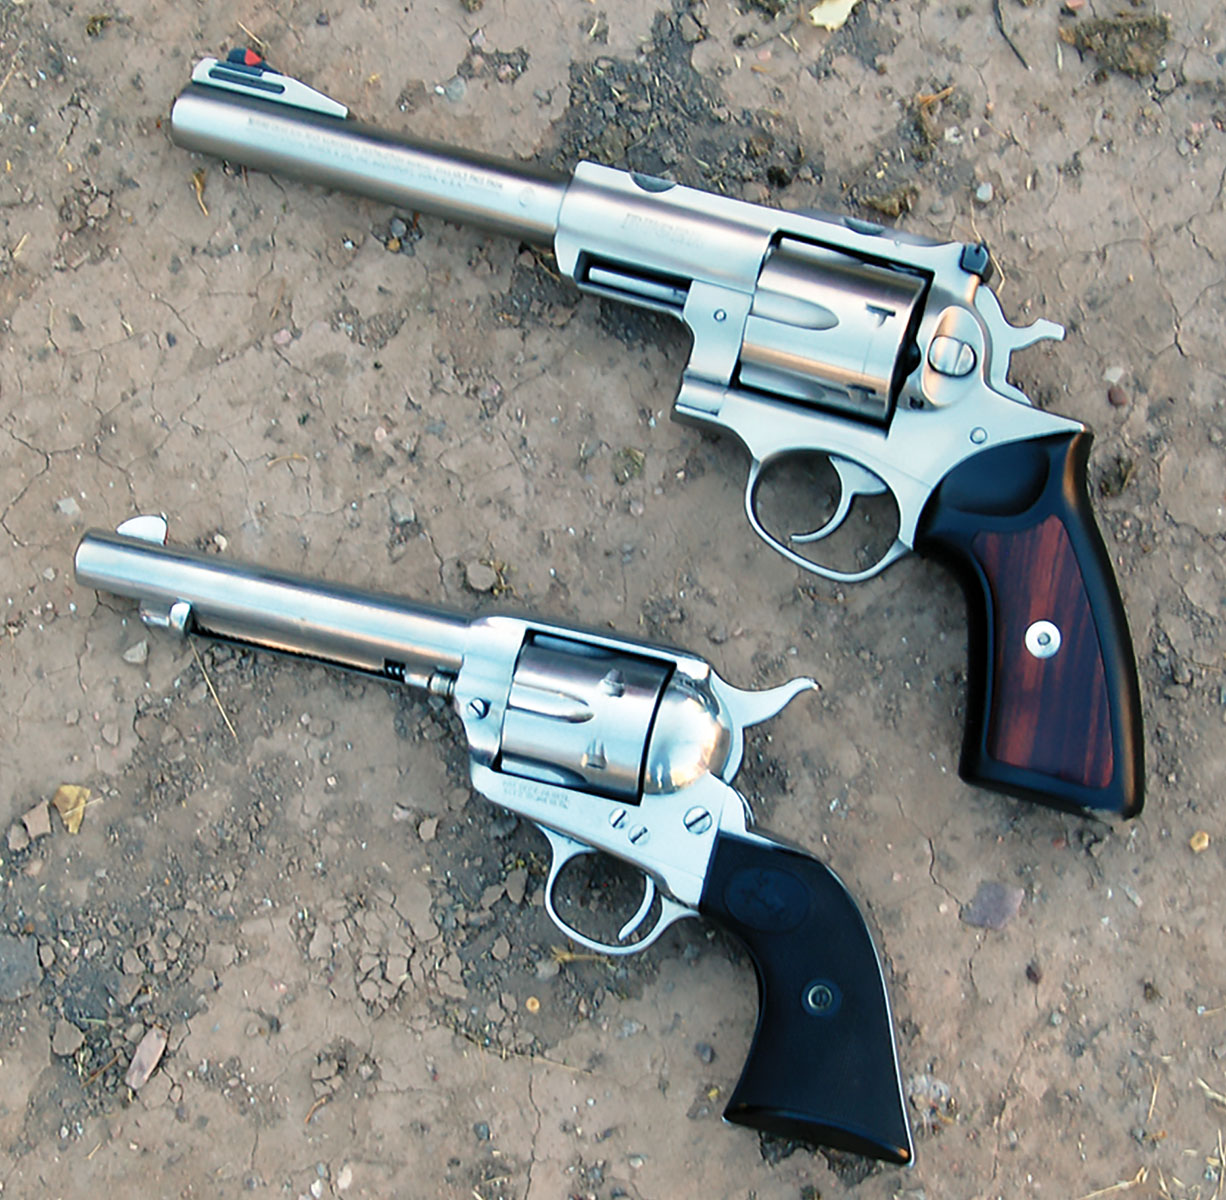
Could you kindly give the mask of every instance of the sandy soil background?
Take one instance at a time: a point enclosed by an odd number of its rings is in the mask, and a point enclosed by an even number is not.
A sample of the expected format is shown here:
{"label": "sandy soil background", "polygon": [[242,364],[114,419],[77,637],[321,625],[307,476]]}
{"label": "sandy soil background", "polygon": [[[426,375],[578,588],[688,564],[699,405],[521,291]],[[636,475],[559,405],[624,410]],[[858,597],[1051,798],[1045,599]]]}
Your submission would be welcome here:
{"label": "sandy soil background", "polygon": [[[1226,224],[1226,15],[1212,0],[1176,0],[1165,24],[1142,4],[1124,42],[1083,50],[1085,24],[1112,6],[864,0],[840,32],[815,29],[797,4],[534,0],[87,6],[0,0],[0,571],[6,628],[0,651],[0,1183],[10,1196],[269,1196],[944,1198],[1119,1196],[1207,1200],[1225,1191],[1226,963],[1221,917],[1226,711],[1222,473]],[[1006,314],[1064,322],[1069,338],[1019,354],[1013,376],[1036,401],[1093,426],[1092,490],[1136,639],[1146,718],[1148,805],[1141,819],[1117,828],[973,791],[956,778],[966,664],[963,601],[950,577],[916,558],[859,587],[834,588],[798,572],[756,541],[741,516],[742,452],[666,419],[686,348],[682,331],[583,299],[555,280],[548,257],[445,223],[194,158],[169,143],[168,109],[198,56],[259,38],[271,60],[385,126],[566,167],[582,154],[781,206],[896,213],[904,228],[946,239],[986,238],[1000,263]],[[810,846],[847,880],[879,934],[919,1150],[914,1170],[870,1169],[720,1123],[755,1020],[753,975],[734,945],[689,922],[633,962],[566,955],[541,906],[545,842],[470,793],[458,725],[445,710],[359,678],[146,633],[130,608],[74,585],[70,556],[81,533],[143,511],[167,512],[173,540],[477,612],[508,605],[691,647],[742,687],[812,672],[825,686],[756,735],[740,782],[766,827]],[[1022,888],[1021,911],[1001,931],[962,920],[982,882]],[[139,1092],[123,1082],[138,1045],[157,1027],[169,1044]],[[44,806],[63,783],[92,790],[78,834]]]}

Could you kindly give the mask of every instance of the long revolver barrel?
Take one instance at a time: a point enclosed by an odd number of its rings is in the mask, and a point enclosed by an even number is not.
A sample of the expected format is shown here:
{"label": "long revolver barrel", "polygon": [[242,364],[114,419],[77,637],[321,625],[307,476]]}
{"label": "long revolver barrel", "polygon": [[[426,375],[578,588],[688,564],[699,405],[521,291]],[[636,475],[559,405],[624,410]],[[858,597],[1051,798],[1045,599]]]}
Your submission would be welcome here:
{"label": "long revolver barrel", "polygon": [[[584,161],[569,178],[362,125],[340,103],[269,67],[253,52],[234,51],[227,60],[203,59],[171,111],[171,137],[187,148],[552,246],[560,270],[585,291],[676,316],[694,337],[673,406],[677,419],[737,436],[751,455],[744,505],[752,528],[790,562],[837,582],[863,581],[913,549],[949,565],[967,595],[970,624],[967,721],[960,771],[968,781],[1050,804],[1136,815],[1144,799],[1139,690],[1129,631],[1111,561],[1096,524],[1086,485],[1090,433],[1075,420],[1037,409],[1007,377],[1012,352],[1065,331],[1049,320],[1012,327],[988,285],[992,262],[983,244],[938,243],[855,218],[784,212]],[[792,532],[769,528],[759,512],[759,485],[784,460],[817,452],[830,459],[842,489],[832,513],[816,525],[792,511]],[[838,569],[810,553],[845,522],[857,496],[890,494],[899,518],[894,540],[869,567]]]}
{"label": "long revolver barrel", "polygon": [[[913,1158],[885,984],[873,940],[855,903],[835,874],[813,856],[750,829],[745,801],[730,784],[741,763],[746,727],[767,719],[814,683],[802,678],[764,692],[743,691],[722,680],[704,660],[680,651],[509,615],[474,618],[388,596],[167,546],[165,518],[144,515],[123,523],[117,532],[91,531],[81,540],[74,562],[79,583],[138,601],[142,620],[151,627],[289,654],[427,690],[452,702],[469,742],[471,783],[480,794],[538,825],[554,853],[544,892],[547,913],[573,940],[611,955],[643,950],[676,920],[701,914],[740,939],[756,966],[760,1015],[746,1064],[724,1115],[732,1122],[902,1164]],[[642,872],[644,899],[613,942],[603,942],[572,927],[559,913],[553,894],[560,870],[570,859],[600,849]]]}

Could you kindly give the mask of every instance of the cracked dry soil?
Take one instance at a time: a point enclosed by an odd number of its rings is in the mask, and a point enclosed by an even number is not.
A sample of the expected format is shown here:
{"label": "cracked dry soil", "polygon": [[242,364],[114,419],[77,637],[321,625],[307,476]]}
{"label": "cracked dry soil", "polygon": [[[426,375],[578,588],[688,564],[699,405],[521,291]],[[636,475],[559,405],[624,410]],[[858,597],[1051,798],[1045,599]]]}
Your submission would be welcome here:
{"label": "cracked dry soil", "polygon": [[[1166,41],[1128,50],[1110,6],[864,0],[840,32],[814,29],[798,4],[477,0],[319,6],[129,4],[111,11],[0,0],[0,558],[6,626],[0,653],[0,966],[0,1181],[5,1196],[292,1196],[901,1198],[1119,1195],[1203,1200],[1222,1195],[1226,1073],[1226,954],[1221,931],[1224,766],[1223,317],[1226,310],[1226,17],[1211,0],[1135,9],[1127,20]],[[543,255],[435,220],[196,159],[169,144],[165,118],[196,57],[255,38],[279,64],[382,125],[561,166],[586,155],[775,205],[891,215],[917,234],[990,242],[1010,318],[1060,320],[1069,338],[1018,355],[1013,378],[1038,402],[1095,428],[1091,488],[1137,644],[1146,720],[1148,807],[1138,821],[1114,828],[969,789],[955,774],[963,715],[965,615],[954,583],[932,564],[909,559],[863,587],[836,588],[802,575],[756,541],[740,517],[741,452],[666,420],[686,344],[679,329],[577,297]],[[912,1172],[870,1168],[720,1124],[756,1015],[753,975],[734,945],[689,922],[631,962],[566,954],[541,905],[545,843],[470,793],[456,722],[441,708],[371,682],[231,649],[184,647],[143,629],[130,607],[74,586],[71,553],[84,529],[165,510],[175,541],[480,612],[504,603],[690,647],[743,687],[811,672],[825,685],[755,736],[740,783],[766,826],[819,852],[846,880],[876,929],[893,1001],[919,1159]],[[1022,889],[1021,911],[999,931],[960,919],[983,882]],[[124,1083],[136,1046],[152,1025],[168,1033],[166,1055],[139,1092]],[[64,782],[92,789],[79,834],[39,809]],[[604,868],[575,883],[574,903],[592,905],[626,883]]]}

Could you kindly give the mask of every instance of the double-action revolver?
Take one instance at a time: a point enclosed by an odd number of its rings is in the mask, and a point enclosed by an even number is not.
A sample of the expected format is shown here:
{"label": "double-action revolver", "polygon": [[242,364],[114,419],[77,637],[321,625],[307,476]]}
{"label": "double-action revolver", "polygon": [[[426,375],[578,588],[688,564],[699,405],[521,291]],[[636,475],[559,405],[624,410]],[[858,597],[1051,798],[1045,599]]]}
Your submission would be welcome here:
{"label": "double-action revolver", "polygon": [[[750,809],[731,783],[742,761],[745,729],[776,715],[793,697],[817,685],[805,677],[759,693],[733,687],[699,657],[650,644],[510,615],[476,617],[168,546],[165,518],[141,515],[110,532],[89,531],[75,551],[76,578],[87,587],[137,600],[142,621],[154,628],[293,655],[418,689],[451,702],[467,737],[472,787],[484,797],[538,826],[554,855],[544,886],[545,909],[560,929],[581,945],[611,956],[644,950],[678,919],[702,915],[741,941],[755,967],[760,998],[756,1033],[724,1117],[732,1122],[899,1164],[911,1162],[913,1150],[899,1076],[891,1014],[880,963],[865,920],[839,878],[816,857],[752,829]],[[643,899],[613,941],[601,941],[572,926],[559,912],[554,894],[561,869],[570,859],[599,851],[628,863],[643,875]]]}
{"label": "double-action revolver", "polygon": [[[1111,562],[1094,519],[1086,486],[1090,432],[1077,421],[1038,409],[1007,379],[1012,352],[1065,331],[1047,319],[1016,329],[988,285],[992,261],[984,244],[939,243],[849,216],[785,212],[585,161],[569,177],[383,130],[353,120],[345,106],[240,48],[224,59],[204,58],[173,105],[170,136],[182,147],[384,201],[403,211],[441,215],[552,249],[560,271],[586,292],[677,317],[691,330],[692,346],[672,409],[676,419],[737,436],[751,458],[744,505],[752,527],[787,561],[837,582],[866,580],[912,549],[948,564],[966,592],[970,617],[967,716],[960,770],[966,781],[1056,806],[1136,815],[1144,797],[1139,690],[1128,628]],[[830,516],[815,527],[769,530],[758,508],[764,478],[797,456],[826,455],[842,490]],[[808,555],[846,521],[856,497],[889,493],[897,510],[897,533],[874,563],[841,571]]]}

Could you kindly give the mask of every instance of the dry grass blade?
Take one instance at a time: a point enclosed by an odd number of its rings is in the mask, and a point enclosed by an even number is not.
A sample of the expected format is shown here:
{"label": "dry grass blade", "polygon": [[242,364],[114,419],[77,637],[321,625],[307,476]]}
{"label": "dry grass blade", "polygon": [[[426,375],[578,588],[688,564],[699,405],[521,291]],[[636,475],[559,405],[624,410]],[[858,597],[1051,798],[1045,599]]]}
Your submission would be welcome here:
{"label": "dry grass blade", "polygon": [[225,724],[235,741],[239,741],[237,733],[224,707],[199,654],[193,641],[190,645],[196,662],[200,669],[205,682]]}
{"label": "dry grass blade", "polygon": [[1213,1089],[1208,1083],[1201,1078],[1197,1077],[1196,1081],[1206,1095],[1211,1101],[1226,1109],[1226,1095]]}
{"label": "dry grass blade", "polygon": [[200,168],[193,172],[192,179],[195,192],[198,204],[203,214],[207,217],[209,213],[206,205],[204,199],[206,172],[204,168]]}
{"label": "dry grass blade", "polygon": [[1089,1193],[1079,1198],[1079,1200],[1092,1200],[1126,1191],[1139,1186],[1145,1182],[1148,1177],[1148,1167],[1142,1166],[1131,1180],[1121,1181],[1107,1187]]}

